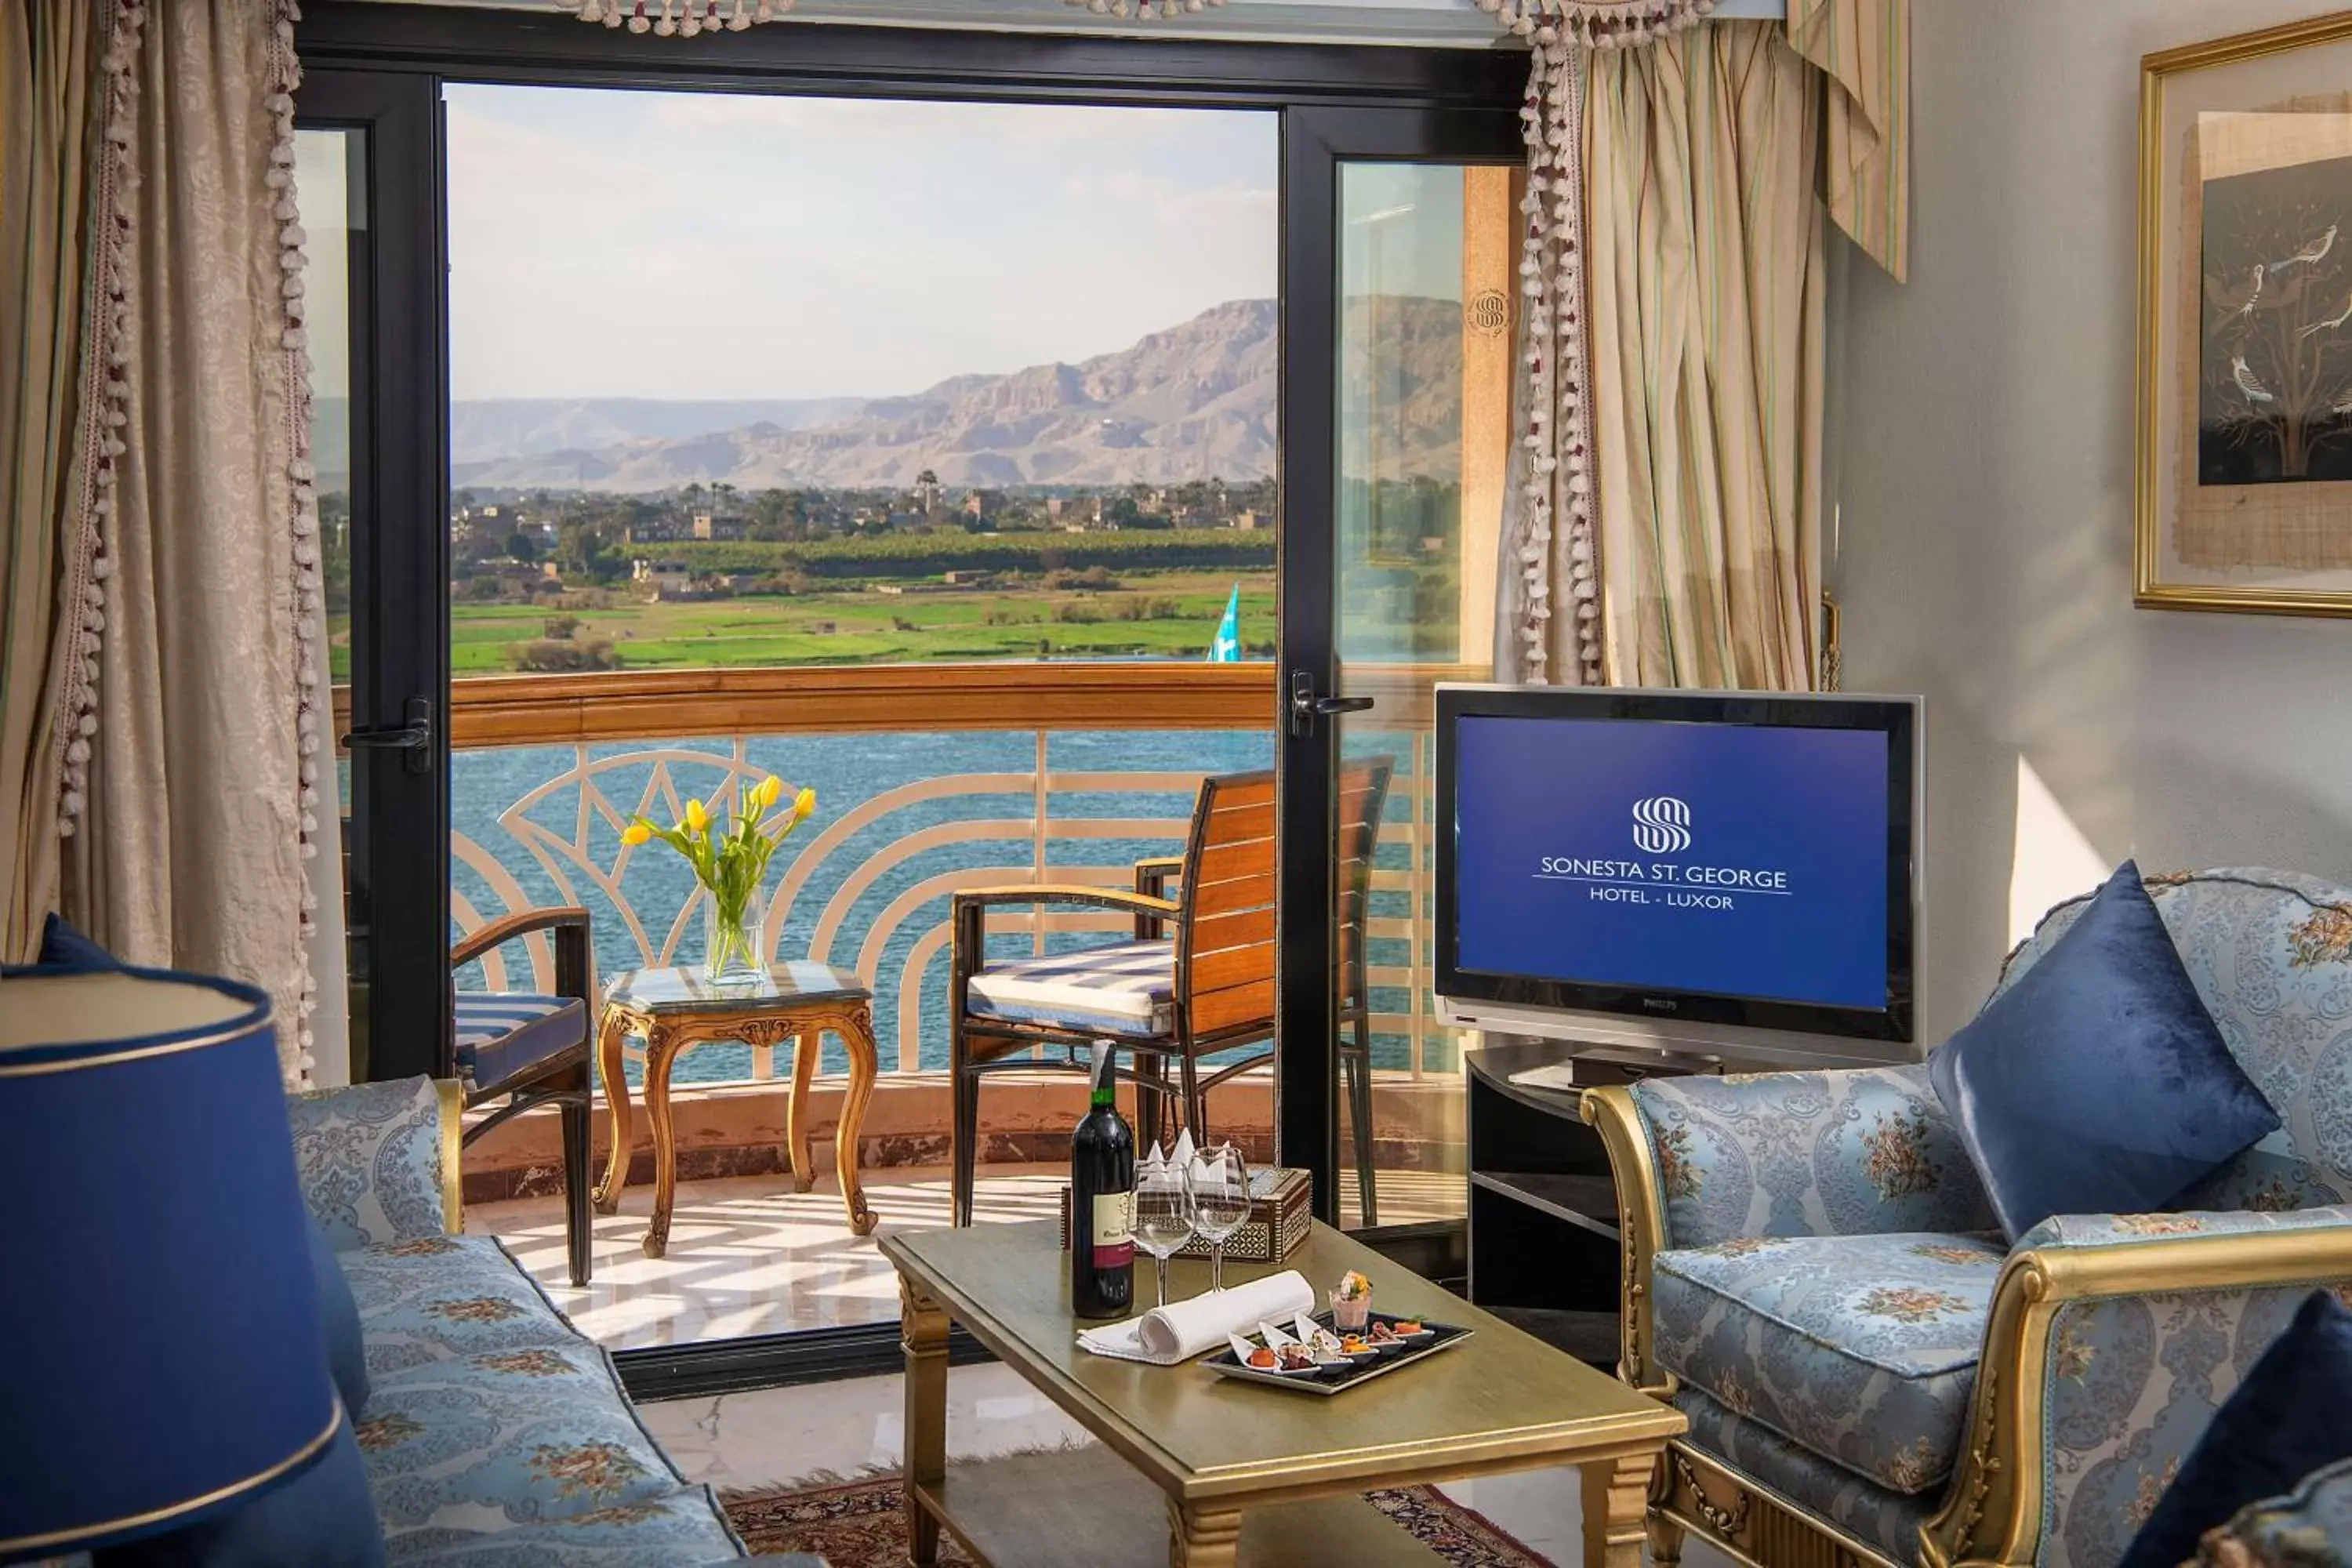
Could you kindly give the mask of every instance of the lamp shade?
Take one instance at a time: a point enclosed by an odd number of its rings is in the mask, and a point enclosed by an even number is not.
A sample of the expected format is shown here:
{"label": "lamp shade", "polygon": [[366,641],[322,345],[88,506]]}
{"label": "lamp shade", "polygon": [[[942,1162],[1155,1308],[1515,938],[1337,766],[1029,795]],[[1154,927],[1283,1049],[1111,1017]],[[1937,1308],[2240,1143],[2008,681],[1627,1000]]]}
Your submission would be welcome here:
{"label": "lamp shade", "polygon": [[259,991],[229,982],[157,971],[59,972],[32,968],[0,980],[0,1198],[11,1218],[0,1282],[0,1562],[114,1543],[194,1522],[291,1478],[324,1451],[341,1419],[323,1347],[268,1000]]}

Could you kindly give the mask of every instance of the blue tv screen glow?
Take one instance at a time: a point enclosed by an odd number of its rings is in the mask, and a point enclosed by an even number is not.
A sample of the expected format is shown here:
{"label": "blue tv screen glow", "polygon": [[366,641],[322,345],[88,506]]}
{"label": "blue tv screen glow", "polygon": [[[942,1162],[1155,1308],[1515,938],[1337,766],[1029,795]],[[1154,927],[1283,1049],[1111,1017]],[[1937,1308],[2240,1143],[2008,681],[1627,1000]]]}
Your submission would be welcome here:
{"label": "blue tv screen glow", "polygon": [[1838,1008],[1889,1008],[1889,736],[1879,729],[1464,714],[1455,724],[1453,758],[1455,969],[1639,992],[1696,994]]}

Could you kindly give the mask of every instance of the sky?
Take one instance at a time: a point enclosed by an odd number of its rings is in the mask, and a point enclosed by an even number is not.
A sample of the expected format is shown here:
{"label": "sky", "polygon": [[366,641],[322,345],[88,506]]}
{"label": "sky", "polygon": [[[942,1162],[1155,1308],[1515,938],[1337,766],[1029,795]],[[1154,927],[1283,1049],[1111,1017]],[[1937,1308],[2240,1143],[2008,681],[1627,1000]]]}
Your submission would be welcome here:
{"label": "sky", "polygon": [[716,398],[867,396],[918,391],[942,379],[1111,353],[1222,301],[1276,295],[1279,171],[1277,120],[1265,112],[969,104],[454,85],[446,88],[452,396]]}

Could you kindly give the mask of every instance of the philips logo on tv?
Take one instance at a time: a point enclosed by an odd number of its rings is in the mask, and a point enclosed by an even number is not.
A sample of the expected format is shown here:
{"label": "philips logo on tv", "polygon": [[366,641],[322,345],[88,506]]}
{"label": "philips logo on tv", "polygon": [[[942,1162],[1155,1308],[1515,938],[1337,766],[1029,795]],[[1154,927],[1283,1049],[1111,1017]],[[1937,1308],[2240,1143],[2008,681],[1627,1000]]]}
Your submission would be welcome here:
{"label": "philips logo on tv", "polygon": [[1692,814],[1686,802],[1672,796],[1660,795],[1638,801],[1632,808],[1633,841],[1643,852],[1655,855],[1679,853],[1691,847],[1694,841],[1689,827]]}

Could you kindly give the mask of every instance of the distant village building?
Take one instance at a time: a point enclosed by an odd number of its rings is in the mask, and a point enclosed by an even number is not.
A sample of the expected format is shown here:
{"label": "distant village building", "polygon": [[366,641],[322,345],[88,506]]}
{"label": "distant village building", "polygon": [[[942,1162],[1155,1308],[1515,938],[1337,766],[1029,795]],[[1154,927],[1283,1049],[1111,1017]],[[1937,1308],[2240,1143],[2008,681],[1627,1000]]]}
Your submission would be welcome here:
{"label": "distant village building", "polygon": [[975,569],[950,570],[944,574],[944,579],[948,586],[976,589],[990,585],[993,580],[993,574],[990,571]]}
{"label": "distant village building", "polygon": [[658,562],[638,557],[631,562],[632,582],[650,587],[656,598],[683,595],[692,588],[693,572],[686,563],[675,562]]}
{"label": "distant village building", "polygon": [[1236,529],[1244,531],[1254,531],[1267,525],[1255,509],[1245,509],[1235,514],[1232,525]]}
{"label": "distant village building", "polygon": [[692,515],[690,525],[691,537],[697,541],[716,542],[740,541],[743,536],[744,524],[741,519],[702,510]]}

